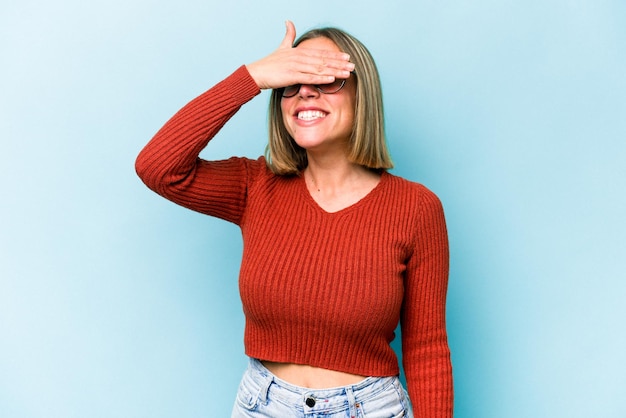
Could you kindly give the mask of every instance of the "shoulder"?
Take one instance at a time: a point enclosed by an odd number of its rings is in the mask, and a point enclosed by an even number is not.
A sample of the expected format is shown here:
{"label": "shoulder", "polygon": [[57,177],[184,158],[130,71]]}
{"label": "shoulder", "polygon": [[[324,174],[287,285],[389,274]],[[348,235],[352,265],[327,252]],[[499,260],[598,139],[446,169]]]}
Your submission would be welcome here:
{"label": "shoulder", "polygon": [[431,229],[431,227],[445,225],[445,217],[443,204],[437,195],[430,189],[423,184],[405,179],[386,172],[383,176],[386,176],[387,189],[385,200],[394,212],[406,219],[407,223],[407,227],[411,229],[415,228],[419,231]]}
{"label": "shoulder", "polygon": [[395,192],[393,194],[394,203],[403,208],[403,213],[407,218],[408,222],[407,227],[411,232],[412,237],[411,241],[416,249],[434,248],[427,245],[436,243],[443,254],[447,251],[447,233],[446,222],[443,205],[438,196],[431,190],[423,184],[415,182],[396,176],[388,174],[389,177],[388,182],[394,185]]}
{"label": "shoulder", "polygon": [[430,189],[423,184],[406,179],[387,172],[383,174],[394,199],[398,199],[406,203],[412,203],[420,207],[430,207],[437,206],[441,207],[441,202],[438,196]]}

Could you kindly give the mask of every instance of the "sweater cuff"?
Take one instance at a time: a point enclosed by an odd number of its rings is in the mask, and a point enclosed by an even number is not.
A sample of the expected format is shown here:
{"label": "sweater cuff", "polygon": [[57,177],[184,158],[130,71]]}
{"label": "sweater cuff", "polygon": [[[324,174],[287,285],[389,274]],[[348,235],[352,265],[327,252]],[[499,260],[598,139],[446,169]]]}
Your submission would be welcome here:
{"label": "sweater cuff", "polygon": [[238,103],[246,103],[261,92],[258,86],[248,71],[245,65],[242,65],[224,81],[229,82],[233,99]]}

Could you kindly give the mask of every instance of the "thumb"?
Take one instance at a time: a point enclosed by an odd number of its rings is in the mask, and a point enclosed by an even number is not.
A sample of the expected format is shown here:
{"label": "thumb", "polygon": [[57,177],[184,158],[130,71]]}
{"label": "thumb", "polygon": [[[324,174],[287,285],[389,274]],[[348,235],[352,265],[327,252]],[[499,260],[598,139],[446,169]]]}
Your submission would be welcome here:
{"label": "thumb", "polygon": [[292,47],[295,40],[296,35],[296,31],[295,26],[290,20],[288,20],[284,23],[286,23],[286,32],[284,37],[281,43],[279,48],[290,48]]}

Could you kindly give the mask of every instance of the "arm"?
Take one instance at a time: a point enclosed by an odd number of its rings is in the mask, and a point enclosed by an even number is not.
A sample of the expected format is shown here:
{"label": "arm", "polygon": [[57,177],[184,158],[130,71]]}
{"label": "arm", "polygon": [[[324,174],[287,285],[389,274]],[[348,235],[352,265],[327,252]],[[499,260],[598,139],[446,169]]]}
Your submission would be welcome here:
{"label": "arm", "polygon": [[443,209],[439,200],[432,192],[424,189],[414,251],[407,265],[404,302],[402,314],[402,333],[403,361],[409,394],[412,401],[416,417],[425,418],[452,418],[453,402],[453,393],[452,370],[445,323],[445,310],[449,263],[449,249]]}
{"label": "arm", "polygon": [[200,152],[242,105],[258,94],[261,88],[276,88],[298,83],[318,83],[331,82],[337,77],[348,77],[353,65],[348,62],[350,56],[342,53],[291,47],[295,38],[295,27],[288,21],[286,34],[279,48],[266,57],[238,70],[229,77],[189,103],[171,118],[140,153],[136,161],[136,171],[148,187],[166,198],[191,209],[237,223],[241,216],[245,202],[247,183],[251,169],[258,169],[259,164],[254,165],[250,160],[234,159],[218,162],[209,162],[198,158]]}
{"label": "arm", "polygon": [[240,214],[246,189],[246,178],[249,161],[242,159],[233,159],[217,162],[210,162],[197,158],[200,152],[242,105],[260,92],[258,87],[245,68],[241,67],[230,76],[185,106],[166,123],[140,153],[136,161],[136,171],[147,186],[164,197],[190,209],[236,222]]}

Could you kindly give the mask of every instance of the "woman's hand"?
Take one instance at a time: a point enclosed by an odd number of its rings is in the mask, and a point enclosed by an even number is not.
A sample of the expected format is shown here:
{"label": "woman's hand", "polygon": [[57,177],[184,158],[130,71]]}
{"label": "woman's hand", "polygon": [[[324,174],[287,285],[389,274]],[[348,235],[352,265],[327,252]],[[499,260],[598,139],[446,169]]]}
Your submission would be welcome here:
{"label": "woman's hand", "polygon": [[345,53],[326,50],[310,49],[300,47],[292,48],[296,35],[295,25],[290,21],[286,21],[286,35],[277,50],[264,58],[246,66],[251,76],[256,82],[260,89],[270,89],[283,87],[295,84],[324,84],[333,82],[337,78],[348,78],[355,65],[349,62],[350,56]]}

